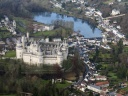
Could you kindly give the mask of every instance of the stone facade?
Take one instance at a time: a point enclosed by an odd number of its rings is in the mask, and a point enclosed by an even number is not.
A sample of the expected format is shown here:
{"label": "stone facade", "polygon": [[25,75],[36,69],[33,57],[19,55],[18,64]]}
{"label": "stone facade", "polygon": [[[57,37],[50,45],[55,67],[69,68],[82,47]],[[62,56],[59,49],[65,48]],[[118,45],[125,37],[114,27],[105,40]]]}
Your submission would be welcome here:
{"label": "stone facade", "polygon": [[49,38],[47,38],[43,40],[34,40],[34,38],[29,38],[29,34],[27,32],[27,37],[23,36],[17,41],[16,48],[16,55],[17,59],[23,59],[24,62],[28,64],[34,64],[38,65],[43,64],[48,64],[52,65],[53,64],[61,64],[63,60],[66,60],[68,55],[68,43],[67,45],[66,40],[58,42],[51,42],[50,43]]}

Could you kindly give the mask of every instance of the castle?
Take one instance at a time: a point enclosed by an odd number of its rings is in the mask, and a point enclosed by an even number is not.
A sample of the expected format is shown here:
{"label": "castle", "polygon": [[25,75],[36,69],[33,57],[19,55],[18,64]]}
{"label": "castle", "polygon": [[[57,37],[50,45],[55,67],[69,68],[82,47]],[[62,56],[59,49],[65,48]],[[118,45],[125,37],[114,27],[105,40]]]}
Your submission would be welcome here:
{"label": "castle", "polygon": [[36,64],[36,65],[47,64],[53,65],[54,64],[59,64],[59,66],[62,62],[62,61],[67,59],[68,53],[68,43],[67,45],[66,40],[62,41],[60,40],[62,39],[55,39],[55,37],[51,43],[49,40],[49,38],[43,39],[34,40],[34,38],[29,38],[29,33],[27,33],[27,36],[23,36],[18,39],[16,46],[16,55],[17,59],[21,59],[26,63],[31,65]]}

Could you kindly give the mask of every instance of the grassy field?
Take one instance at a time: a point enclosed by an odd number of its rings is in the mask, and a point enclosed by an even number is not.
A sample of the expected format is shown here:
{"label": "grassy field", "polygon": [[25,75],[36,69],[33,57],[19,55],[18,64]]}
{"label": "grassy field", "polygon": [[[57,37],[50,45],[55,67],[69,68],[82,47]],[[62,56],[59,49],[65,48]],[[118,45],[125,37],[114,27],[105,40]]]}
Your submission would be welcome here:
{"label": "grassy field", "polygon": [[71,85],[71,83],[63,82],[65,83],[56,83],[56,86],[59,88],[65,88]]}
{"label": "grassy field", "polygon": [[18,31],[25,33],[27,29],[27,26],[30,24],[31,20],[19,17],[14,17],[15,21],[16,19],[17,27]]}
{"label": "grassy field", "polygon": [[108,73],[108,78],[111,79],[118,79],[118,78],[115,73],[111,72]]}
{"label": "grassy field", "polygon": [[8,51],[5,55],[4,57],[16,57],[16,51]]}
{"label": "grassy field", "polygon": [[49,31],[45,31],[41,32],[43,31],[39,32],[37,32],[30,35],[32,36],[36,36],[34,37],[43,36],[45,37],[50,36],[59,36],[66,37],[73,32],[69,29],[64,28],[60,27],[61,28],[57,28],[53,30]]}
{"label": "grassy field", "polygon": [[42,32],[37,32],[33,34],[33,36],[37,36],[35,37],[40,36],[52,36],[56,34],[57,33],[53,30],[54,31],[42,31],[44,32],[40,31]]}
{"label": "grassy field", "polygon": [[107,54],[100,54],[100,57],[103,58],[111,58],[110,54],[106,53]]}
{"label": "grassy field", "polygon": [[4,38],[11,37],[12,36],[10,32],[6,31],[7,32],[0,32],[0,38]]}
{"label": "grassy field", "polygon": [[[41,24],[43,23],[36,22],[30,19],[27,19],[19,17],[14,17],[15,21],[16,19],[17,26],[17,30],[20,32],[24,33],[29,32],[33,32],[33,24]],[[66,37],[73,31],[70,29],[68,29],[60,27],[61,28],[57,28],[53,30],[49,31],[43,31],[29,34],[31,35],[29,36],[36,36],[34,37],[43,36],[55,36],[59,35],[60,36]]]}
{"label": "grassy field", "polygon": [[0,28],[0,38],[4,38],[11,37],[12,36],[10,32],[4,27]]}

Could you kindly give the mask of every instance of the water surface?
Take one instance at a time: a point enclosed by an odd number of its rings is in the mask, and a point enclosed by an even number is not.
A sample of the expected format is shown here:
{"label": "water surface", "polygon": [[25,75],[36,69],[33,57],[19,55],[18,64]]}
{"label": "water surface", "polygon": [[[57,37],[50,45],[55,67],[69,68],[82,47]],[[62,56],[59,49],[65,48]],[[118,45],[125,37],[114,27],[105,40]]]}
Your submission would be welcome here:
{"label": "water surface", "polygon": [[101,32],[101,30],[100,30],[95,26],[87,21],[85,20],[80,19],[72,17],[69,17],[65,15],[61,15],[56,13],[44,12],[42,13],[36,14],[34,17],[34,19],[35,21],[47,24],[52,24],[53,21],[58,20],[70,21],[74,22],[74,31],[80,31],[81,34],[84,35],[85,38],[101,37],[102,37]]}

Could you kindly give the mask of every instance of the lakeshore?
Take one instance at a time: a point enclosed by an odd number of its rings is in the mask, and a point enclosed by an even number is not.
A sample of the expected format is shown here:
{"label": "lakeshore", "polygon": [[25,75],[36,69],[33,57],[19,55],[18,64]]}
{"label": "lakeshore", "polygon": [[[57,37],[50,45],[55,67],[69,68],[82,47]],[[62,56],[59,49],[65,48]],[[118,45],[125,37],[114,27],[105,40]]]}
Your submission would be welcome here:
{"label": "lakeshore", "polygon": [[52,24],[52,22],[56,20],[69,21],[73,22],[74,24],[73,30],[76,31],[81,31],[79,32],[87,38],[89,38],[102,37],[101,32],[101,30],[97,28],[95,27],[97,26],[95,26],[89,22],[85,20],[76,18],[74,17],[69,17],[65,15],[61,15],[56,13],[44,12],[45,13],[41,13],[39,14],[34,16],[34,20],[38,22],[48,24]]}

